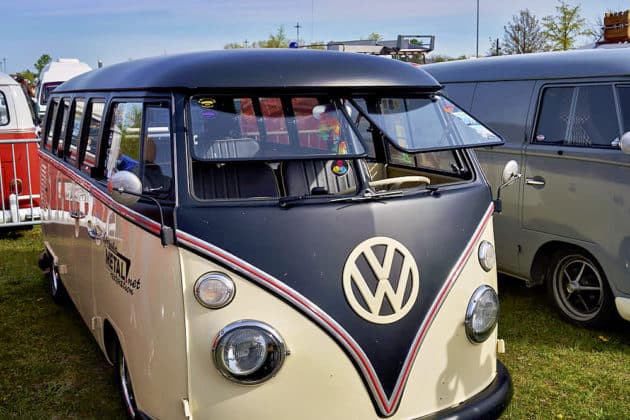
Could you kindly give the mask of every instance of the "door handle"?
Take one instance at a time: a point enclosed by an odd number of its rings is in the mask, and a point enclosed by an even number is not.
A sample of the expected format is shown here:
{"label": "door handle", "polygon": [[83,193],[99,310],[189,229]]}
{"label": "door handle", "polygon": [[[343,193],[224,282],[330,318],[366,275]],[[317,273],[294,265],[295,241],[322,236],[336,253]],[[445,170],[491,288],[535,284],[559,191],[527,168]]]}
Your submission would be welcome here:
{"label": "door handle", "polygon": [[104,235],[105,237],[105,232],[103,231],[97,227],[93,228],[88,228],[87,232],[89,237],[93,239],[98,240],[103,239]]}
{"label": "door handle", "polygon": [[545,182],[544,178],[540,177],[535,177],[531,178],[526,178],[526,183],[527,185],[538,186],[545,186],[546,182]]}
{"label": "door handle", "polygon": [[78,211],[74,210],[69,212],[69,216],[74,219],[81,219],[85,217],[87,215],[80,211]]}

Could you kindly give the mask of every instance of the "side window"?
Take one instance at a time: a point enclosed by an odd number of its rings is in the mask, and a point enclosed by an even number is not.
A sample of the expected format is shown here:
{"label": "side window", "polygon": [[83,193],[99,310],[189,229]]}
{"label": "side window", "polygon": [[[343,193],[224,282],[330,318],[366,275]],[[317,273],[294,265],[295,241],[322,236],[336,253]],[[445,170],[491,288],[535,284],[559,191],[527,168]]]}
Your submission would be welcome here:
{"label": "side window", "polygon": [[[68,119],[69,115],[70,105],[69,99],[66,98],[61,101],[59,109],[58,114],[62,111],[61,118],[57,123],[61,126],[60,127],[57,139],[57,155],[63,158],[67,133]],[[55,142],[53,140],[53,148]]]}
{"label": "side window", "polygon": [[596,86],[583,86],[578,88],[575,109],[575,113],[572,118],[568,137],[570,145],[588,146],[611,147],[611,143],[620,136],[612,86],[608,85],[600,85]]}
{"label": "side window", "polygon": [[86,124],[90,124],[87,130],[87,137],[83,159],[82,170],[86,171],[96,166],[97,158],[97,147],[102,124],[105,103],[103,99],[91,99],[88,104],[88,109],[86,115]]}
{"label": "side window", "polygon": [[6,98],[3,92],[0,91],[0,126],[3,125],[7,125],[9,122],[9,116],[7,103]]}
{"label": "side window", "polygon": [[47,118],[46,131],[43,137],[45,140],[45,149],[52,152],[53,136],[55,131],[57,118],[56,116],[59,102],[57,100],[53,100],[49,105],[46,116]]}
{"label": "side window", "polygon": [[535,136],[536,142],[573,146],[592,147],[611,147],[611,143],[620,136],[612,86],[608,85],[590,85],[590,86],[546,88],[543,93],[542,104]]}
{"label": "side window", "polygon": [[555,88],[546,88],[543,93],[542,100],[536,133],[534,138],[536,142],[547,143],[562,144],[567,141],[567,128],[570,115],[572,99],[574,94],[575,88],[571,87],[563,87]]}
{"label": "side window", "polygon": [[106,171],[105,175],[108,180],[116,171],[123,170],[131,171],[139,175],[138,171],[138,167],[140,160],[140,134],[142,126],[142,102],[120,102],[113,105],[112,110],[111,123],[109,129],[107,154],[106,155]]}
{"label": "side window", "polygon": [[622,124],[622,133],[630,131],[630,86],[620,86],[618,89],[618,94],[621,112]]}
{"label": "side window", "polygon": [[[486,125],[494,130],[503,137],[506,142],[521,145],[525,139],[526,131],[525,126],[535,81],[510,81],[508,82],[488,82],[478,83],[472,103],[471,111],[473,115]],[[448,85],[447,92],[451,93],[450,89],[454,85]],[[464,102],[460,105],[466,106]]]}
{"label": "side window", "polygon": [[162,195],[170,191],[171,187],[171,181],[173,177],[172,164],[172,153],[170,129],[170,111],[167,104],[162,105],[156,104],[151,104],[146,106],[145,110],[144,135],[144,143],[142,148],[143,158],[143,166],[142,175],[143,193]]}
{"label": "side window", "polygon": [[71,125],[68,130],[70,134],[70,142],[68,154],[66,157],[69,162],[76,163],[78,156],[78,152],[81,135],[81,123],[83,118],[85,106],[85,98],[75,98],[73,106],[73,115],[70,121]]}

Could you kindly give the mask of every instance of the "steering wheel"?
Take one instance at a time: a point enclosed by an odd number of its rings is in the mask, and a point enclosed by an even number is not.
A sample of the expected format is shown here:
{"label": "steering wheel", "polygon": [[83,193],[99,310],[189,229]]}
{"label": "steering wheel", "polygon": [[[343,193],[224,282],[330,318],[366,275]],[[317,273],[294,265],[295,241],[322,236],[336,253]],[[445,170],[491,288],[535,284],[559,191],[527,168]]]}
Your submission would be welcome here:
{"label": "steering wheel", "polygon": [[385,187],[389,190],[400,188],[403,184],[430,184],[430,178],[423,176],[402,176],[400,177],[388,178],[374,181],[370,181],[369,184],[372,187]]}

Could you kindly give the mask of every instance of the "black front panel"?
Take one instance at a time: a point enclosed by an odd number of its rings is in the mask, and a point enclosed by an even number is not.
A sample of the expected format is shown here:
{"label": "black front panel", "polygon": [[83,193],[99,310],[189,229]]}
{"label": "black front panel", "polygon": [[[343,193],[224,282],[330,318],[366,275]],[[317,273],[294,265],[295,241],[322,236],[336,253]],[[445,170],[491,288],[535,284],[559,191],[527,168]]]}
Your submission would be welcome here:
{"label": "black front panel", "polygon": [[[229,252],[273,276],[304,296],[320,308],[345,329],[361,348],[371,363],[386,395],[390,398],[418,331],[440,289],[462,253],[489,206],[490,196],[488,189],[479,182],[462,188],[408,198],[391,199],[380,202],[332,203],[321,205],[304,204],[284,209],[274,206],[248,207],[212,207],[178,210],[178,228]],[[412,254],[419,269],[420,291],[412,309],[400,320],[387,324],[372,323],[357,314],[349,304],[343,289],[343,270],[350,254],[360,243],[374,237],[388,237],[400,242]],[[357,259],[357,265],[373,294],[378,280],[364,259]],[[402,256],[395,255],[390,275],[393,288],[397,288]],[[379,262],[383,261],[384,248],[375,246],[374,253]],[[385,298],[380,314],[385,315],[391,312],[391,307]],[[408,287],[404,299],[409,299],[410,291]]]}

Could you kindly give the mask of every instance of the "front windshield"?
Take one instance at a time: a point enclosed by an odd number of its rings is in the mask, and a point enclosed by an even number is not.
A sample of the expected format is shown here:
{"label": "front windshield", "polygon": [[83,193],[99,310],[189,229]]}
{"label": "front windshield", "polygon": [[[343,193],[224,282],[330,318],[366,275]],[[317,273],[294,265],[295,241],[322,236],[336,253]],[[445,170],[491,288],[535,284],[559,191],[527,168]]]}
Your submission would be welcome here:
{"label": "front windshield", "polygon": [[325,97],[249,97],[206,95],[196,95],[190,99],[190,116],[192,132],[192,149],[195,160],[204,161],[249,160],[278,160],[296,158],[315,158],[358,157],[365,154],[365,149],[343,109],[343,101],[337,98]]}
{"label": "front windshield", "polygon": [[351,108],[357,116],[359,111],[367,116],[387,137],[398,148],[409,152],[442,150],[503,144],[501,138],[451,102],[440,96],[432,97],[407,98],[395,97],[375,97],[355,98],[353,102],[360,110]]}

